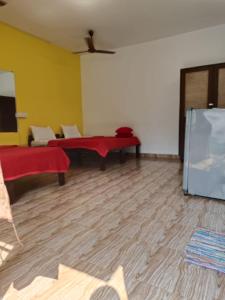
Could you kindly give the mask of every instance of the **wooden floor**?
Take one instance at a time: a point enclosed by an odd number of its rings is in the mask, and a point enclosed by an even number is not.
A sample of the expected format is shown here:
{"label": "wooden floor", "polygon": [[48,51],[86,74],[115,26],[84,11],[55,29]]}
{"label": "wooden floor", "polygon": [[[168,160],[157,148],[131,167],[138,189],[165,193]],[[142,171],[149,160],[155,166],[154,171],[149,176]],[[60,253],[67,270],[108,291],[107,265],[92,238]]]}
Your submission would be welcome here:
{"label": "wooden floor", "polygon": [[25,247],[21,248],[15,240],[12,229],[8,223],[1,221],[0,226],[0,299],[21,299],[94,300],[98,299],[117,300],[162,300],[169,299],[186,300],[190,299],[201,300],[225,299],[225,276],[217,273],[184,263],[184,248],[191,236],[193,229],[199,226],[225,232],[225,202],[205,199],[196,197],[183,196],[181,185],[181,165],[175,161],[143,160],[138,163],[134,160],[130,160],[124,165],[113,164],[103,173],[96,168],[75,169],[69,172],[66,186],[59,187],[53,175],[46,177],[38,177],[34,179],[26,179],[30,187],[27,192],[23,191],[20,201],[13,205],[13,212],[16,225]]}

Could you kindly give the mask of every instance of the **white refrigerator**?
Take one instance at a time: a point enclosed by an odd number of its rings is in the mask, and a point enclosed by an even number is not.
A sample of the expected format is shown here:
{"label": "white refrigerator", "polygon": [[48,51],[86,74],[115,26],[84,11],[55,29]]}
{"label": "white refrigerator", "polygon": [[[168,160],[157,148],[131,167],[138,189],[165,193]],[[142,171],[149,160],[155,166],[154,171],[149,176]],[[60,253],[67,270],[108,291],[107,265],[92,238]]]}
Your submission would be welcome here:
{"label": "white refrigerator", "polygon": [[216,109],[190,109],[186,113],[185,150],[183,176],[183,189],[185,194],[190,194],[225,200],[225,109]]}

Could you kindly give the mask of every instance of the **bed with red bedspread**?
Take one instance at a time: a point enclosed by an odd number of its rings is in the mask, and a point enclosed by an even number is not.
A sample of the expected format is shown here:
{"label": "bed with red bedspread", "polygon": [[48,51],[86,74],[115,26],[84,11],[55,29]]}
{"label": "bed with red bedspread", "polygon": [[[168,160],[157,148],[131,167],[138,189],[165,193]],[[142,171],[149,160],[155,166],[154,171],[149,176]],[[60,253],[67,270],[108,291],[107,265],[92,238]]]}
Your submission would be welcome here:
{"label": "bed with red bedspread", "polygon": [[84,149],[93,151],[97,152],[102,159],[101,165],[101,169],[104,170],[105,168],[105,158],[107,157],[108,153],[114,150],[122,150],[126,148],[132,147],[136,147],[136,156],[139,157],[139,153],[140,141],[137,137],[132,137],[124,138],[112,137],[97,136],[93,137],[84,137],[78,138],[60,139],[52,140],[48,142],[48,146],[53,147],[60,147],[63,149]]}
{"label": "bed with red bedspread", "polygon": [[65,153],[59,148],[45,147],[36,147],[32,148],[28,147],[0,147],[0,159],[3,172],[3,176],[5,181],[9,181],[17,179],[26,176],[35,174],[46,173],[64,173],[68,171],[69,165],[69,160]]}
{"label": "bed with red bedspread", "polygon": [[[70,164],[70,162],[68,158],[62,149],[57,147],[36,147],[32,148],[28,147],[4,146],[0,148],[0,160],[2,168],[4,180],[6,183],[8,188],[11,190],[12,185],[8,186],[11,182],[22,177],[30,175],[46,173],[58,173],[59,183],[61,185],[65,184],[64,173],[67,172]],[[12,191],[10,191],[11,195],[12,197]]]}

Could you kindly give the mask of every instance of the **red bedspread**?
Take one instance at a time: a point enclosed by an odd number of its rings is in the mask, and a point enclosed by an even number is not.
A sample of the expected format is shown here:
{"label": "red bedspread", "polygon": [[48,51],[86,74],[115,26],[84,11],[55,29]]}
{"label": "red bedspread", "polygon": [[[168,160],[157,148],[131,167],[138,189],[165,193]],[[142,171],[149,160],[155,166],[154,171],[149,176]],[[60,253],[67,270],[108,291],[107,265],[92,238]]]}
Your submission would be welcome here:
{"label": "red bedspread", "polygon": [[90,150],[95,151],[102,157],[106,157],[108,153],[112,150],[127,148],[133,146],[139,145],[140,143],[139,139],[136,137],[127,138],[107,137],[83,137],[81,138],[77,138],[63,139],[53,140],[49,141],[48,146],[52,147],[56,146],[60,147],[64,149],[86,149]]}
{"label": "red bedspread", "polygon": [[32,148],[28,147],[0,147],[0,160],[3,172],[4,181],[8,181],[20,178],[21,177],[34,174],[47,173],[63,173],[67,171],[70,163],[68,158],[62,149],[58,148],[46,147],[36,147]]}

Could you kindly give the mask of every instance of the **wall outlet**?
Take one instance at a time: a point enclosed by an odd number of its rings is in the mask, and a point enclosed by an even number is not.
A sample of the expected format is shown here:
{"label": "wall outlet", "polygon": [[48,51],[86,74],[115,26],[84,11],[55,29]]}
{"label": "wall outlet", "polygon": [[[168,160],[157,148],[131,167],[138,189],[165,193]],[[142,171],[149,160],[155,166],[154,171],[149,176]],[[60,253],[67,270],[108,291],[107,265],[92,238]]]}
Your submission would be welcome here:
{"label": "wall outlet", "polygon": [[28,116],[29,115],[25,112],[18,112],[15,114],[16,118],[27,118]]}

